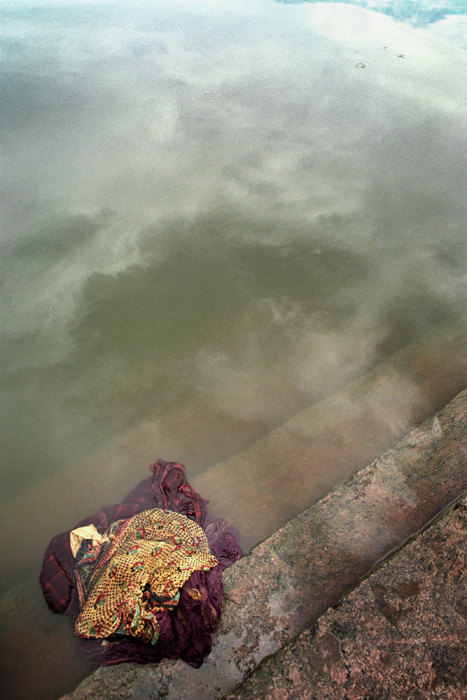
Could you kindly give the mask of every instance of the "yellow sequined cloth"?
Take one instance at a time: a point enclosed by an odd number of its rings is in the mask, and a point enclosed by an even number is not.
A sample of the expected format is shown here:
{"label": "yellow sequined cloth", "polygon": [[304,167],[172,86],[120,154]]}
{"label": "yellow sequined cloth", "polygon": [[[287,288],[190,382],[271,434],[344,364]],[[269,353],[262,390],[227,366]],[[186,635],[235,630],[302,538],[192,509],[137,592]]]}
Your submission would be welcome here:
{"label": "yellow sequined cloth", "polygon": [[82,637],[106,638],[116,633],[140,637],[146,642],[156,643],[158,636],[158,624],[154,613],[178,605],[180,590],[194,571],[207,571],[218,563],[215,557],[210,554],[206,536],[201,527],[185,516],[171,511],[153,509],[141,513],[128,520],[121,520],[112,524],[100,542],[88,540],[88,549],[78,562],[75,570],[81,608],[74,630]]}

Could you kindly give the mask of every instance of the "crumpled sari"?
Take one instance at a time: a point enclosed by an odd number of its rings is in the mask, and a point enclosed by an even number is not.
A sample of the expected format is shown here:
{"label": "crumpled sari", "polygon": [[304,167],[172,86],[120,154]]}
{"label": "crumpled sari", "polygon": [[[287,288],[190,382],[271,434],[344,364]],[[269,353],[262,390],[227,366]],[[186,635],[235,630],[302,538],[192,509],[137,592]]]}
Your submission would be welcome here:
{"label": "crumpled sari", "polygon": [[[160,460],[149,467],[153,475],[140,482],[125,498],[121,504],[102,509],[80,522],[74,529],[92,525],[102,537],[116,521],[128,521],[138,514],[155,509],[181,514],[204,530],[210,554],[212,566],[204,565],[192,571],[179,589],[176,604],[153,606],[152,629],[158,633],[156,643],[151,644],[150,631],[136,636],[127,633],[134,618],[127,618],[127,628],[116,634],[118,628],[105,639],[86,639],[83,643],[83,651],[94,658],[96,664],[107,665],[129,661],[143,663],[156,662],[164,657],[181,658],[193,667],[199,667],[211,648],[211,634],[220,616],[222,596],[222,570],[242,556],[237,533],[227,521],[217,520],[206,521],[206,501],[187,483],[185,467],[177,463]],[[40,579],[45,598],[51,610],[78,620],[85,603],[86,595],[79,595],[80,577],[78,573],[79,562],[74,558],[70,543],[70,530],[53,538],[46,550]],[[86,539],[79,555],[86,556]],[[91,538],[90,559],[96,543]]]}

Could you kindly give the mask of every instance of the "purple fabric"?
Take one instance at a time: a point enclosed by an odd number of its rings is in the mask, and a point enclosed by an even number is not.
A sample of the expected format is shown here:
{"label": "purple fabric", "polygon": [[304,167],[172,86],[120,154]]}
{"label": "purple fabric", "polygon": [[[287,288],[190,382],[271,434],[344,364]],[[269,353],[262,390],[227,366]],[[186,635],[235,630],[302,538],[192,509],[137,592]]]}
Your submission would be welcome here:
{"label": "purple fabric", "polygon": [[122,505],[129,503],[138,503],[145,506],[141,510],[156,508],[171,510],[183,514],[196,522],[203,528],[205,517],[207,500],[203,499],[191,486],[187,481],[185,467],[175,462],[169,462],[159,459],[156,463],[150,466],[153,476],[143,480],[124,498]]}
{"label": "purple fabric", "polygon": [[[72,529],[93,524],[102,535],[115,520],[130,518],[143,511],[153,508],[162,508],[185,514],[202,527],[205,519],[205,500],[187,483],[185,467],[175,462],[169,462],[159,459],[156,463],[150,466],[153,476],[142,480],[123,500],[121,504],[103,508],[77,523]],[[44,557],[40,580],[44,596],[50,609],[58,614],[66,614],[73,600],[75,584],[73,570],[75,564],[70,545],[70,529],[54,537],[47,548]]]}
{"label": "purple fabric", "polygon": [[151,485],[154,497],[160,508],[175,511],[192,519],[199,525],[203,527],[206,511],[206,504],[208,501],[202,498],[191,486],[187,481],[185,467],[176,463],[164,463],[159,459],[159,463],[150,467],[153,472],[153,477]]}
{"label": "purple fabric", "polygon": [[[182,589],[179,604],[173,611],[166,610],[157,614],[160,631],[159,639],[156,645],[144,644],[139,640],[126,637],[122,640],[102,647],[101,643],[93,643],[93,647],[86,650],[93,655],[95,663],[101,665],[112,665],[124,662],[151,663],[157,662],[164,658],[180,658],[195,668],[201,667],[205,656],[212,650],[211,634],[220,616],[222,597],[222,569],[218,566],[207,572],[194,572]],[[202,597],[196,601],[188,592],[194,589],[200,591]],[[90,640],[83,640],[83,650],[85,643]]]}
{"label": "purple fabric", "polygon": [[243,556],[239,543],[239,534],[237,530],[231,526],[229,520],[214,519],[205,521],[204,530],[207,537],[210,551],[215,556],[219,563],[220,569],[225,569]]}
{"label": "purple fabric", "polygon": [[[237,531],[225,520],[205,520],[207,502],[187,483],[185,467],[177,463],[160,460],[149,467],[153,475],[141,481],[124,499],[121,504],[101,509],[78,523],[75,527],[94,524],[101,534],[116,520],[132,517],[138,513],[153,508],[161,508],[182,513],[204,527],[210,550],[220,563],[208,572],[194,572],[182,589],[179,603],[173,611],[167,610],[157,614],[160,631],[159,639],[156,645],[144,644],[141,640],[127,637],[103,646],[101,640],[81,640],[81,647],[84,654],[92,657],[95,665],[109,665],[130,661],[141,663],[157,662],[164,657],[181,658],[193,667],[199,667],[211,648],[211,634],[220,616],[222,596],[222,571],[242,556]],[[70,530],[58,535],[52,539],[45,553],[40,579],[45,598],[52,611],[70,616],[74,621],[79,613],[79,604],[73,571],[75,563],[70,546]]]}

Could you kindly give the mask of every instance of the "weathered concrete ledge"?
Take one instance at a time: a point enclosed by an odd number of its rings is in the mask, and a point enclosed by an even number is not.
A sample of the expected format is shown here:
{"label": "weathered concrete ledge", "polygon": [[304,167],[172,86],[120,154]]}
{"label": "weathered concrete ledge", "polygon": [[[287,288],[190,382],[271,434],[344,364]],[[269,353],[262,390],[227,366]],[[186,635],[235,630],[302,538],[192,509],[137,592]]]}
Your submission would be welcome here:
{"label": "weathered concrete ledge", "polygon": [[225,696],[225,700],[361,700],[365,698],[427,700],[467,700],[467,498],[463,497],[435,523],[390,559],[338,604],[326,612],[313,627],[302,633],[283,650],[264,661],[239,689]]}
{"label": "weathered concrete ledge", "polygon": [[133,664],[99,669],[62,700],[84,700],[89,697],[104,700],[166,698],[173,700],[208,700],[222,697],[242,683],[266,656],[273,654],[314,623],[329,607],[334,605],[381,561],[426,525],[467,490],[467,390],[460,394],[435,416],[414,430],[369,466],[285,526],[226,572],[223,618],[215,638],[212,653],[201,669],[194,670],[182,662],[165,662],[157,666],[140,666]]}

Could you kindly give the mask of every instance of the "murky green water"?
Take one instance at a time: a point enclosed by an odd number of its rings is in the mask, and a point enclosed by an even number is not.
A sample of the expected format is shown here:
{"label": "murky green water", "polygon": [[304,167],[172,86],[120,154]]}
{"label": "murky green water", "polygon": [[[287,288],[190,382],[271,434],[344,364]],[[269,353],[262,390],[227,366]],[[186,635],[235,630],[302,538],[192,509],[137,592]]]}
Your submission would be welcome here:
{"label": "murky green water", "polygon": [[[181,2],[61,4],[6,3],[2,19],[3,240],[1,353],[4,382],[2,397],[4,435],[1,500],[5,508],[2,527],[7,532],[13,512],[26,529],[15,563],[2,575],[4,589],[35,571],[48,538],[99,505],[120,498],[158,456],[185,462],[193,474],[247,446],[305,406],[332,393],[438,323],[464,314],[467,294],[466,203],[467,168],[466,59],[461,28],[446,20],[418,28],[378,13],[347,5],[185,0]],[[60,491],[42,507],[44,495],[62,472],[76,501],[64,511]],[[81,482],[90,465],[109,476],[104,494]],[[28,529],[41,533],[39,546],[26,543]],[[36,696],[51,699],[60,684],[52,684]]]}

